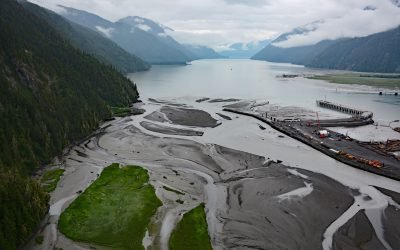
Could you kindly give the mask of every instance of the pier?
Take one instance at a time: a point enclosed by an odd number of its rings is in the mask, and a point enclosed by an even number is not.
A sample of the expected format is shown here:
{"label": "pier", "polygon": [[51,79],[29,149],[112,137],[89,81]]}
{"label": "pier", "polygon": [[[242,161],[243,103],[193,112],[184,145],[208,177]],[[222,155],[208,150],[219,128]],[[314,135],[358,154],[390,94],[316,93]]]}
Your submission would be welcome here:
{"label": "pier", "polygon": [[[323,139],[318,136],[318,129],[322,129],[315,124],[311,125],[304,121],[293,121],[291,122],[281,121],[274,119],[268,119],[259,114],[244,111],[230,108],[224,108],[223,111],[229,112],[252,117],[267,124],[274,129],[303,143],[323,153],[328,156],[348,165],[359,169],[400,181],[400,165],[398,160],[393,156],[382,155],[382,154],[374,151],[362,146],[362,142],[356,140],[330,130],[326,129],[329,134],[328,138]],[[371,118],[367,118],[367,120],[372,120]],[[363,119],[361,116],[359,119]]]}
{"label": "pier", "polygon": [[366,111],[343,105],[334,103],[328,101],[322,100],[317,100],[316,102],[318,106],[329,109],[344,113],[349,114],[353,116],[356,116],[366,118],[371,118],[373,117],[373,113],[369,111]]}
{"label": "pier", "polygon": [[391,95],[398,96],[398,92],[381,92],[383,91],[379,92],[379,95]]}
{"label": "pier", "polygon": [[374,121],[369,117],[363,118],[365,117],[360,116],[356,116],[354,117],[339,119],[319,120],[313,120],[307,121],[307,125],[310,126],[331,127],[355,127],[367,125],[374,124]]}

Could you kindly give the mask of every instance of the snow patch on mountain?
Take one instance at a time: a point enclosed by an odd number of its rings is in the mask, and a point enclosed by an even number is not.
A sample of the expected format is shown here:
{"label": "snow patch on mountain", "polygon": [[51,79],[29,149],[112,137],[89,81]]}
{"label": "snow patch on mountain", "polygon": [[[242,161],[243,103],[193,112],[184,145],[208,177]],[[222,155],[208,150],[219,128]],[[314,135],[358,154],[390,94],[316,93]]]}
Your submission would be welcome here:
{"label": "snow patch on mountain", "polygon": [[111,28],[100,27],[102,26],[96,26],[96,30],[100,32],[103,35],[108,38],[111,38],[112,37],[112,33],[114,30],[114,29],[110,27]]}

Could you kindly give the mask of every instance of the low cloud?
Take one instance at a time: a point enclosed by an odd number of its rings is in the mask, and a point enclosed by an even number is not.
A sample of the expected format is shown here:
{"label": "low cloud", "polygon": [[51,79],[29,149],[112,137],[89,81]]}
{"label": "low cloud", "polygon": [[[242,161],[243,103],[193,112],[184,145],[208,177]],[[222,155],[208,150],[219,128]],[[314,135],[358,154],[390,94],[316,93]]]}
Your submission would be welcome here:
{"label": "low cloud", "polygon": [[234,5],[243,5],[252,6],[256,7],[266,5],[267,3],[267,1],[265,0],[224,0],[227,4]]}
{"label": "low cloud", "polygon": [[362,37],[383,31],[398,27],[400,23],[400,9],[395,7],[388,1],[378,1],[374,3],[374,9],[370,8],[366,8],[354,9],[342,16],[326,19],[322,23],[318,23],[315,29],[305,34],[293,35],[286,41],[273,44],[280,47],[288,47],[301,46],[313,44],[323,40],[333,40],[341,38],[356,37]]}
{"label": "low cloud", "polygon": [[185,44],[204,45],[212,48],[218,51],[231,50],[230,45],[236,43],[238,41],[242,42],[246,44],[256,42],[265,38],[263,37],[269,37],[273,34],[263,33],[257,30],[228,31],[226,30],[176,30],[174,31],[167,31],[168,36],[169,35],[178,41]]}
{"label": "low cloud", "polygon": [[109,38],[113,37],[112,36],[112,32],[115,30],[112,28],[105,28],[100,26],[96,26],[96,29],[106,37]]}
{"label": "low cloud", "polygon": [[52,1],[36,0],[29,0],[29,2],[33,3],[54,11],[55,12],[60,13],[65,12],[65,9],[59,5],[56,1]]}
{"label": "low cloud", "polygon": [[145,24],[140,24],[136,25],[136,27],[142,30],[147,31],[151,30],[151,27]]}
{"label": "low cloud", "polygon": [[[300,1],[292,0],[192,0],[172,0],[168,1],[162,0],[65,0],[32,0],[41,5],[53,9],[59,4],[91,12],[103,17],[111,21],[115,21],[126,16],[140,16],[148,18],[165,25],[175,30],[171,35],[181,42],[208,46],[216,48],[239,42],[246,43],[259,40],[272,39],[299,26],[318,20],[325,20],[318,29],[306,35],[293,36],[287,41],[278,45],[288,47],[315,43],[321,40],[348,37],[363,36],[395,27],[400,24],[400,9],[394,4],[398,4],[398,0],[304,0]],[[367,6],[374,7],[364,10]]]}

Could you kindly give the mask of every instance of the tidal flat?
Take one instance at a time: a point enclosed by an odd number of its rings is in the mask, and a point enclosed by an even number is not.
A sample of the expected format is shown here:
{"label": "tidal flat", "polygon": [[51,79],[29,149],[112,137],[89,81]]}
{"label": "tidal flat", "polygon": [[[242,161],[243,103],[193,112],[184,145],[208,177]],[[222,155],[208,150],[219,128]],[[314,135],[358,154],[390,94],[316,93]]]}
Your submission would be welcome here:
{"label": "tidal flat", "polygon": [[395,89],[399,90],[400,86],[400,76],[392,74],[371,74],[344,73],[340,74],[336,74],[314,75],[306,78],[317,80],[324,80],[332,83],[343,84],[351,84],[371,86],[382,88]]}
{"label": "tidal flat", "polygon": [[[96,244],[75,242],[57,230],[59,216],[79,195],[79,191],[85,191],[98,177],[105,167],[113,163],[141,166],[147,170],[150,184],[154,187],[155,193],[162,204],[151,219],[141,245],[146,249],[168,249],[171,236],[181,220],[189,211],[203,203],[212,249],[274,249],[278,248],[301,249],[334,249],[367,246],[372,246],[376,249],[396,249],[400,247],[393,235],[400,235],[399,228],[390,221],[400,220],[400,208],[397,197],[400,186],[399,182],[353,168],[336,161],[307,146],[280,133],[267,126],[265,130],[261,130],[257,121],[251,118],[222,112],[223,106],[234,104],[221,102],[196,102],[196,97],[170,100],[147,100],[142,107],[147,111],[141,115],[121,118],[105,123],[93,137],[69,150],[57,161],[65,170],[57,187],[52,194],[49,223],[42,230],[43,244],[33,248],[44,249],[49,246],[66,249],[103,249]],[[178,135],[149,130],[140,124],[145,121],[178,129],[189,129],[203,132],[202,136]],[[254,109],[270,109],[278,110],[276,106],[262,102],[241,100],[240,103]],[[209,121],[220,126],[205,126],[194,114],[210,117]],[[306,116],[310,111],[285,108],[278,114],[283,116],[286,111],[291,117],[294,112],[304,112]],[[179,107],[179,121],[169,118],[178,116],[171,113]],[[148,119],[151,113],[163,118],[157,121]],[[184,113],[191,114],[189,126],[180,120],[190,116]],[[231,120],[224,119],[220,114],[230,116]],[[357,234],[350,233],[349,228],[356,230]]]}

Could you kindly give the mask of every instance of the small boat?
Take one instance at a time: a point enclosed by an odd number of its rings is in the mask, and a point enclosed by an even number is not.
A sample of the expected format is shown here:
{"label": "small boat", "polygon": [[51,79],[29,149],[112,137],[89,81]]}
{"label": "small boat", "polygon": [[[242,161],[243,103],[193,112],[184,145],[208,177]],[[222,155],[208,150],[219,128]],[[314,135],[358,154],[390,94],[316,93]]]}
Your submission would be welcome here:
{"label": "small boat", "polygon": [[263,130],[267,129],[266,128],[259,124],[258,124],[260,129]]}

